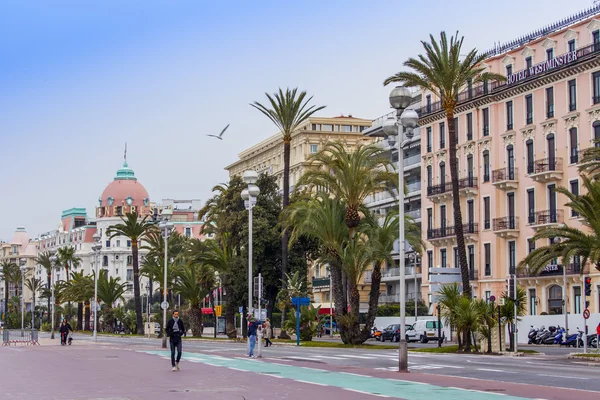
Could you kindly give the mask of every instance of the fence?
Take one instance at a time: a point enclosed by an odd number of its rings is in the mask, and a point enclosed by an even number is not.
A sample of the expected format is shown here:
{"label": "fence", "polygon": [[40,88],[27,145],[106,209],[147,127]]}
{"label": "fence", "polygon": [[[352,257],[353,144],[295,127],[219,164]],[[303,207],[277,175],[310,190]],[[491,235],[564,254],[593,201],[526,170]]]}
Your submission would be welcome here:
{"label": "fence", "polygon": [[1,346],[9,346],[13,344],[39,345],[38,338],[38,331],[34,329],[30,330],[10,330],[6,329],[2,331],[3,342]]}

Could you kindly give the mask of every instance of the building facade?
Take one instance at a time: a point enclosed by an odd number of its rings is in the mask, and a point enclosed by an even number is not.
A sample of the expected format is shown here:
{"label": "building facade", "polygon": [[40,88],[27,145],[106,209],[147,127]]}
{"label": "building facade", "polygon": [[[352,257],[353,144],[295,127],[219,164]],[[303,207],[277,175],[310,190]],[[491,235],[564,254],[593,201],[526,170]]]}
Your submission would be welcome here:
{"label": "building facade", "polygon": [[[532,242],[531,237],[542,227],[563,224],[579,229],[585,229],[576,213],[565,205],[567,198],[554,190],[560,186],[578,194],[582,189],[578,171],[582,152],[600,138],[600,7],[593,8],[490,51],[483,65],[486,70],[507,76],[507,82],[487,82],[469,86],[460,93],[456,112],[460,198],[473,295],[480,298],[499,297],[506,291],[508,278],[515,273],[517,265],[533,248],[549,244],[542,240]],[[427,189],[421,206],[424,220],[423,239],[428,243],[424,261],[427,267],[459,267],[454,230],[446,122],[440,103],[429,93],[424,93],[424,103],[420,111],[421,145],[424,150],[422,171],[423,185]],[[576,259],[552,261],[539,276],[533,276],[527,269],[517,271],[518,283],[527,292],[527,311],[530,315],[572,313],[582,313],[582,274],[592,276],[593,284],[590,312],[600,311],[600,272]],[[430,294],[429,280],[425,278],[423,292]],[[563,274],[567,275],[567,286],[563,285]],[[563,294],[566,294],[566,306],[563,310]]]}
{"label": "building facade", "polygon": [[[417,225],[421,226],[421,165],[422,161],[421,146],[421,130],[418,126],[414,131],[414,135],[404,146],[403,160],[405,187],[404,213],[412,218]],[[421,287],[422,283],[421,256],[410,245],[405,244],[405,260],[406,292],[408,301],[422,299]],[[394,263],[382,269],[382,282],[385,286],[380,296],[379,304],[399,304],[400,298],[399,256],[398,252],[392,252]],[[364,131],[365,136],[376,138],[377,142],[389,155],[396,168],[398,168],[398,150],[397,143],[390,145],[383,131],[383,124],[390,117],[395,118],[396,110],[373,121],[372,127]],[[370,196],[365,203],[368,208],[382,220],[389,212],[398,210],[398,203],[397,192],[384,191]],[[421,100],[421,92],[416,92],[412,103],[408,108],[415,109],[420,108]],[[370,270],[365,276],[365,283],[370,283]]]}

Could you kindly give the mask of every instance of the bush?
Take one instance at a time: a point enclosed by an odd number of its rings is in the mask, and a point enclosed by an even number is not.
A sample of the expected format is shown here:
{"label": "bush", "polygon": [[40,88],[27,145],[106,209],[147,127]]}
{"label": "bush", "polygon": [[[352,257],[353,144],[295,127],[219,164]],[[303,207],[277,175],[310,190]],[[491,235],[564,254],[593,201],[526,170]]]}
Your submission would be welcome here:
{"label": "bush", "polygon": [[50,332],[51,330],[51,324],[47,322],[44,322],[41,327],[41,331],[46,332]]}
{"label": "bush", "polygon": [[[381,317],[390,316],[399,316],[400,312],[400,306],[397,304],[386,304],[378,306],[377,315]],[[429,314],[429,309],[425,303],[419,300],[417,304],[418,310],[418,316],[425,316]],[[408,301],[406,304],[406,316],[414,316],[414,301]]]}

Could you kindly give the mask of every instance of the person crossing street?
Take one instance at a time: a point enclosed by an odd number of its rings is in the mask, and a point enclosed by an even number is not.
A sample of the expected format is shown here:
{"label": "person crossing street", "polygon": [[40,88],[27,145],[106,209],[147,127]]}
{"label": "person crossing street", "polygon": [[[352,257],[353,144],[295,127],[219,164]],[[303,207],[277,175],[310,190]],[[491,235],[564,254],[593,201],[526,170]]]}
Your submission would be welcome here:
{"label": "person crossing street", "polygon": [[[173,313],[173,317],[167,324],[166,331],[167,335],[170,339],[171,360],[172,366],[172,371],[177,371],[180,369],[179,365],[182,353],[182,341],[181,337],[186,335],[185,327],[182,321],[179,317],[179,313],[176,309]],[[175,350],[177,350],[177,356],[175,356]]]}

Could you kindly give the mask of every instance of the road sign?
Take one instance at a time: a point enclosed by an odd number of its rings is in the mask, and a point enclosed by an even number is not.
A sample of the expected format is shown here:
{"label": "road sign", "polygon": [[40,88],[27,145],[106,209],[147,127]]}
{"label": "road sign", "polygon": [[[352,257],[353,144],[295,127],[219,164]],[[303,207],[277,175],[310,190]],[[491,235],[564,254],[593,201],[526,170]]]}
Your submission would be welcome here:
{"label": "road sign", "polygon": [[267,310],[265,309],[261,309],[260,312],[260,314],[258,309],[254,309],[256,310],[253,310],[253,317],[260,321],[266,321],[267,315]]}
{"label": "road sign", "polygon": [[161,304],[161,308],[164,310],[167,310],[169,306],[169,303],[165,301],[164,300]]}
{"label": "road sign", "polygon": [[259,276],[255,277],[254,278],[254,289],[253,294],[254,292],[254,297],[260,298],[262,296],[262,292],[263,280],[262,276],[259,273]]}
{"label": "road sign", "polygon": [[220,317],[222,313],[222,306],[215,306],[215,313],[217,317]]}
{"label": "road sign", "polygon": [[239,309],[239,313],[242,314],[243,312],[243,306],[240,306]]}
{"label": "road sign", "polygon": [[494,301],[495,303],[496,297],[493,295],[492,295],[489,297],[489,301],[493,303]]}
{"label": "road sign", "polygon": [[430,275],[430,282],[435,283],[447,284],[456,283],[461,283],[462,281],[461,277],[462,276],[458,275],[457,275],[435,274],[437,275]]}
{"label": "road sign", "polygon": [[585,309],[583,313],[583,315],[584,319],[588,320],[590,316],[590,312],[589,309]]}
{"label": "road sign", "polygon": [[398,239],[396,239],[393,244],[393,249],[395,252],[399,252],[400,246],[400,240]]}
{"label": "road sign", "polygon": [[292,300],[292,304],[297,307],[300,306],[308,306],[310,303],[310,298],[306,297],[293,297]]}
{"label": "road sign", "polygon": [[500,298],[498,301],[498,305],[503,306],[505,305],[505,300],[504,298]]}

